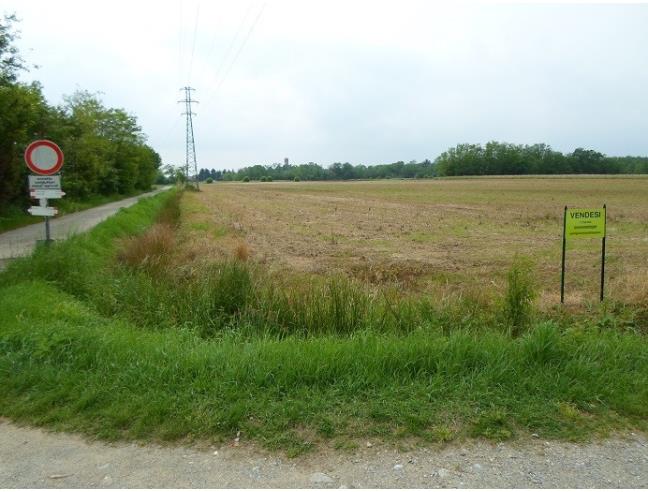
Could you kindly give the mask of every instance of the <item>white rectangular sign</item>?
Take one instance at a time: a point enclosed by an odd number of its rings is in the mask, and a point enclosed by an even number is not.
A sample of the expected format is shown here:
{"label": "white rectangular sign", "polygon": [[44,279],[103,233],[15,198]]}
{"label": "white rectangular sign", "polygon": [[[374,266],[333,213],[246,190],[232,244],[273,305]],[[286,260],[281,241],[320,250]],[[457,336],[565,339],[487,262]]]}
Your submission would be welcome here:
{"label": "white rectangular sign", "polygon": [[60,180],[60,176],[56,175],[50,176],[39,176],[29,175],[29,190],[60,190],[61,188]]}
{"label": "white rectangular sign", "polygon": [[33,206],[28,209],[28,211],[31,215],[38,216],[44,216],[51,217],[55,216],[58,212],[57,208],[42,206]]}
{"label": "white rectangular sign", "polygon": [[59,189],[34,189],[30,191],[30,197],[34,199],[53,199],[62,198],[66,193]]}

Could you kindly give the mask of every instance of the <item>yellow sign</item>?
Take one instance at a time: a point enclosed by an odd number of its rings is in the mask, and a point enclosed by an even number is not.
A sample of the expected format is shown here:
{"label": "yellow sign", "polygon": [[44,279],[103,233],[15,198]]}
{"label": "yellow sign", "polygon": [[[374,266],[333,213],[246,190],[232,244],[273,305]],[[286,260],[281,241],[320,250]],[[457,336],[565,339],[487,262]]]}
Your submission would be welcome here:
{"label": "yellow sign", "polygon": [[566,210],[565,233],[567,238],[603,238],[606,234],[606,208],[571,208]]}

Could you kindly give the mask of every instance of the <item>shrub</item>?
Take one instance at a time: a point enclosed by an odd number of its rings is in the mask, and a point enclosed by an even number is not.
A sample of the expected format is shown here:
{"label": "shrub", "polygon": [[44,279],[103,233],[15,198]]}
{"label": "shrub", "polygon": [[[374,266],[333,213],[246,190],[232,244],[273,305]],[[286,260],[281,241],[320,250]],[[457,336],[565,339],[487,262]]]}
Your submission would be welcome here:
{"label": "shrub", "polygon": [[207,183],[205,184],[212,184],[214,180],[212,179],[214,178],[208,177],[205,182]]}
{"label": "shrub", "polygon": [[242,181],[245,182],[249,182],[250,180],[251,179],[247,176],[245,176]]}
{"label": "shrub", "polygon": [[301,179],[297,176],[295,176],[293,180],[295,182],[299,182],[300,180]]}

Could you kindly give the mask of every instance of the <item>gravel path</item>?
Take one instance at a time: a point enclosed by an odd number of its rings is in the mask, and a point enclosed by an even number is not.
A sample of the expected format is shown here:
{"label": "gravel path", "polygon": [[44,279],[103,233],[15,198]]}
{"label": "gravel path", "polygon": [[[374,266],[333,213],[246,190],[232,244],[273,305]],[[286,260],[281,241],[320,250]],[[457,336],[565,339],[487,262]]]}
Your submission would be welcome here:
{"label": "gravel path", "polygon": [[[74,213],[64,215],[50,221],[52,239],[65,239],[71,235],[88,230],[107,218],[114,214],[122,208],[128,207],[136,203],[142,198],[154,195],[169,188],[165,187],[144,194]],[[36,241],[45,239],[45,222],[34,224],[0,234],[0,270],[9,259],[29,255],[35,247]]]}
{"label": "gravel path", "polygon": [[351,452],[324,450],[291,459],[280,453],[270,453],[243,442],[238,446],[165,447],[156,445],[114,444],[87,441],[78,436],[19,427],[6,421],[0,421],[0,488],[189,488],[286,488],[411,488],[457,487],[462,488],[644,488],[648,486],[648,437],[642,434],[630,433],[625,437],[585,444],[547,442],[537,439],[498,444],[479,441],[436,448],[420,448],[402,453],[392,446],[374,444]]}

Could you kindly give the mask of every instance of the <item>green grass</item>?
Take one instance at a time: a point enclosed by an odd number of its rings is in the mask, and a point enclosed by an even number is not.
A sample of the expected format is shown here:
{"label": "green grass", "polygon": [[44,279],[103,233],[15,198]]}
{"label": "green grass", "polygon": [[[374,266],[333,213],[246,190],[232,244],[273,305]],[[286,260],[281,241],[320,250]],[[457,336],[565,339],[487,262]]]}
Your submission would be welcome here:
{"label": "green grass", "polygon": [[79,430],[104,438],[174,439],[188,437],[222,440],[232,438],[238,431],[269,446],[297,446],[323,438],[377,436],[387,439],[408,436],[434,441],[463,436],[482,436],[498,440],[510,437],[519,431],[535,431],[543,436],[578,439],[613,428],[644,425],[648,410],[648,348],[641,336],[597,329],[565,331],[548,322],[520,338],[513,338],[497,333],[443,332],[421,329],[404,336],[366,332],[347,337],[330,336],[244,339],[232,331],[217,341],[204,339],[187,330],[143,331],[124,321],[103,318],[77,300],[41,280],[0,289],[0,301],[4,307],[0,316],[0,374],[3,390],[0,400],[0,413],[19,421],[50,425],[58,429]]}
{"label": "green grass", "polygon": [[[234,438],[237,432],[270,448],[280,448],[292,455],[308,451],[323,441],[351,450],[360,439],[396,440],[412,437],[421,441],[442,442],[471,436],[500,440],[535,431],[545,438],[583,439],[625,428],[648,429],[648,345],[635,320],[609,310],[602,319],[574,318],[564,313],[552,320],[538,320],[525,311],[526,281],[518,269],[506,307],[509,311],[485,313],[469,304],[448,306],[444,311],[391,292],[369,292],[356,282],[336,278],[308,287],[274,283],[254,266],[239,262],[206,265],[202,270],[129,268],[115,262],[123,238],[144,233],[156,220],[177,221],[177,193],[168,191],[123,210],[91,231],[11,264],[0,280],[0,414],[16,421],[81,432],[106,439],[178,440],[183,438],[222,441]],[[512,336],[506,312],[525,322],[518,336]]]}
{"label": "green grass", "polygon": [[[139,190],[137,193],[125,195],[116,194],[105,196],[93,196],[81,201],[65,198],[58,200],[51,201],[50,204],[59,210],[58,216],[81,211],[137,195],[143,193]],[[26,212],[27,206],[21,207],[12,206],[3,210],[0,214],[0,233],[1,233],[31,224],[42,222],[43,218],[30,215]]]}

